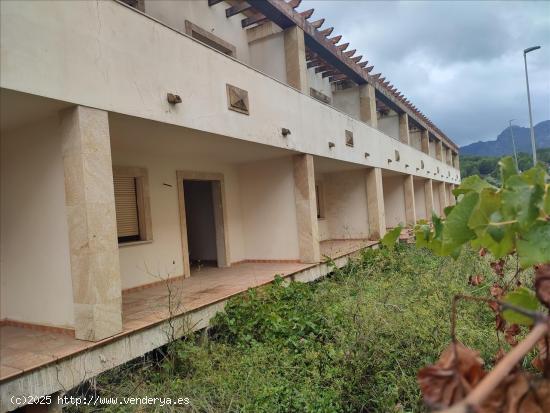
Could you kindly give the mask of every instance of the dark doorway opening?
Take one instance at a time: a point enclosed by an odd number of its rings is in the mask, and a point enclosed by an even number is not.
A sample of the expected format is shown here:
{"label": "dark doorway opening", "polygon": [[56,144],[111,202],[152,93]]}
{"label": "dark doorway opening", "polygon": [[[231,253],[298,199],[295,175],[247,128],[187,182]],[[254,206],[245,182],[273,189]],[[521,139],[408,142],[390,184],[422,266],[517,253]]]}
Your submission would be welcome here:
{"label": "dark doorway opening", "polygon": [[185,209],[190,268],[195,268],[203,266],[218,266],[217,236],[216,229],[215,209],[213,195],[214,186],[213,181],[201,180],[184,180],[183,185],[184,189]]}

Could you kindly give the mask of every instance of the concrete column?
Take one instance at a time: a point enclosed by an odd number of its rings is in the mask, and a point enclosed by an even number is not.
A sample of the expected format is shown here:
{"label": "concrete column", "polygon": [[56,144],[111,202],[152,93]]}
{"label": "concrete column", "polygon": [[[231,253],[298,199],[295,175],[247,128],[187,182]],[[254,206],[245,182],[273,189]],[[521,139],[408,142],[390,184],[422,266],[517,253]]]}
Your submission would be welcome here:
{"label": "concrete column", "polygon": [[449,201],[449,205],[456,205],[456,200],[454,194],[451,192],[455,189],[455,185],[454,184],[450,184],[449,193],[450,198]]}
{"label": "concrete column", "polygon": [[294,175],[295,189],[296,211],[298,231],[300,260],[306,263],[315,263],[320,261],[320,255],[319,234],[317,216],[314,167],[313,156],[309,154],[294,155]]}
{"label": "concrete column", "polygon": [[367,199],[367,205],[370,235],[370,239],[375,240],[379,239],[385,235],[386,230],[383,187],[382,176],[382,172],[381,168],[369,168],[366,173]]}
{"label": "concrete column", "polygon": [[425,183],[425,200],[426,216],[428,221],[430,221],[432,216],[432,213],[434,209],[433,187],[433,182],[431,179],[427,179]]}
{"label": "concrete column", "polygon": [[287,83],[291,86],[309,95],[307,76],[307,69],[305,53],[305,48],[304,33],[302,29],[297,26],[292,26],[284,31],[284,40],[286,67]]}
{"label": "concrete column", "polygon": [[401,113],[403,114],[399,114],[399,135],[400,141],[406,144],[410,145],[410,137],[408,121],[408,114],[406,113]]}
{"label": "concrete column", "polygon": [[427,130],[423,130],[421,133],[421,151],[429,155],[429,133]]}
{"label": "concrete column", "polygon": [[70,258],[72,279],[76,338],[86,340],[97,341],[118,333],[122,330],[121,286],[111,154],[108,118],[108,112],[81,106],[64,110],[61,115],[62,151],[64,165],[67,219],[69,228]]}
{"label": "concrete column", "polygon": [[413,175],[408,175],[403,179],[404,187],[405,210],[406,224],[413,227],[416,223],[416,213],[414,191],[414,182]]}
{"label": "concrete column", "polygon": [[359,93],[360,99],[359,103],[360,107],[360,120],[366,123],[375,128],[378,128],[377,121],[376,101],[375,94],[375,88],[370,84],[364,84],[359,87]]}
{"label": "concrete column", "polygon": [[443,153],[443,147],[442,142],[441,140],[437,140],[435,146],[436,154],[435,154],[437,159],[441,161],[443,161],[443,156],[442,151]]}
{"label": "concrete column", "polygon": [[447,201],[446,200],[447,198],[446,193],[445,182],[439,182],[437,186],[438,190],[439,201],[441,210],[440,213],[442,217],[444,214],[444,209],[447,205]]}

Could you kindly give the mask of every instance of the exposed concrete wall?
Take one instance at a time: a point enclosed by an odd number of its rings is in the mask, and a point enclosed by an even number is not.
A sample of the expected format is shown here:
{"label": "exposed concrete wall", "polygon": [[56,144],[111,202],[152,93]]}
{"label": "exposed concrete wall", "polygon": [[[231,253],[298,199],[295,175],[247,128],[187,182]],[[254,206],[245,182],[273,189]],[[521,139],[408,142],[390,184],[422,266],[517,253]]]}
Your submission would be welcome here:
{"label": "exposed concrete wall", "polygon": [[333,106],[342,111],[346,113],[355,119],[360,120],[360,113],[359,88],[348,88],[343,90],[337,90],[333,91]]}
{"label": "exposed concrete wall", "polygon": [[433,201],[433,209],[440,217],[442,214],[442,205],[440,201],[439,190],[439,182],[435,181],[432,181]]}
{"label": "exposed concrete wall", "polygon": [[369,234],[369,226],[368,222],[366,174],[365,170],[356,170],[333,173],[328,173],[324,175],[324,188],[326,215],[326,219],[328,226],[328,234],[330,239],[349,239],[368,238]]}
{"label": "exposed concrete wall", "polygon": [[430,156],[435,158],[436,156],[436,142],[434,141],[430,141],[429,144],[429,154]]}
{"label": "exposed concrete wall", "polygon": [[185,31],[185,20],[189,20],[203,29],[232,44],[236,47],[236,58],[246,63],[251,63],[247,38],[246,31],[242,29],[241,23],[241,19],[247,17],[241,14],[228,18],[225,16],[225,9],[229,7],[228,3],[222,2],[210,7],[207,1],[184,1],[162,0],[145,0],[145,12],[155,18],[164,23],[181,31]]}
{"label": "exposed concrete wall", "polygon": [[389,115],[378,118],[378,129],[385,134],[393,138],[394,139],[399,140],[399,116],[396,114],[391,114]]}
{"label": "exposed concrete wall", "polygon": [[252,42],[249,45],[250,62],[251,66],[286,84],[287,78],[285,60],[284,37],[284,32],[279,32]]}
{"label": "exposed concrete wall", "polygon": [[383,176],[383,185],[384,201],[386,222],[386,226],[391,228],[401,224],[406,224],[405,207],[404,184],[404,176]]}
{"label": "exposed concrete wall", "polygon": [[244,241],[244,259],[299,259],[299,251],[296,215],[292,157],[287,157],[246,164],[238,167],[241,192],[242,221]]}
{"label": "exposed concrete wall", "polygon": [[1,135],[0,231],[1,235],[0,263],[1,319],[6,318],[19,321],[66,327],[72,327],[74,322],[67,217],[65,211],[65,194],[59,118],[57,116]]}

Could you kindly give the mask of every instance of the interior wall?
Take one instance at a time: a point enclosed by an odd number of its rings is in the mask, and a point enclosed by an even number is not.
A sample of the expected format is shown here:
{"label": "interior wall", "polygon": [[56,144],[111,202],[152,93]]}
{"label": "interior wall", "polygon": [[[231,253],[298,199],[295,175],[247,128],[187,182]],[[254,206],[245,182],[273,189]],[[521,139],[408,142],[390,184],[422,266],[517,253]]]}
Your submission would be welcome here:
{"label": "interior wall", "polygon": [[364,170],[351,170],[324,174],[324,186],[326,219],[329,239],[355,239],[368,238],[369,234],[366,187],[366,178]]}
{"label": "interior wall", "polygon": [[416,219],[418,220],[427,219],[426,213],[425,190],[425,186],[424,181],[419,180],[415,179],[414,181],[415,203]]}
{"label": "interior wall", "polygon": [[268,259],[275,260],[299,260],[299,250],[294,189],[293,160],[291,156],[262,161],[246,163],[239,166],[239,176],[241,192],[241,199],[243,222],[243,227],[245,258],[253,260],[257,259],[262,260]]}
{"label": "interior wall", "polygon": [[212,193],[213,187],[211,181],[188,181],[184,180],[184,191],[186,220],[190,260],[213,261],[217,261],[216,235],[216,231]]}
{"label": "interior wall", "polygon": [[248,64],[250,63],[248,41],[246,32],[241,25],[241,21],[245,16],[240,14],[231,18],[226,17],[225,10],[230,6],[225,1],[212,6],[209,6],[207,1],[184,1],[162,0],[145,0],[145,13],[170,26],[185,33],[185,20],[188,20],[205,30],[217,36],[230,43],[236,47],[236,58]]}
{"label": "interior wall", "polygon": [[285,46],[284,43],[284,32],[280,32],[249,43],[250,65],[255,68],[284,83],[287,83],[286,68]]}
{"label": "interior wall", "polygon": [[399,115],[395,114],[387,116],[381,117],[378,120],[378,129],[385,134],[399,141]]}
{"label": "interior wall", "polygon": [[223,174],[224,178],[229,238],[229,246],[230,262],[243,260],[243,241],[241,221],[240,189],[236,165],[215,158],[206,148],[202,153],[192,153],[193,147],[197,150],[197,144],[190,140],[193,132],[182,128],[170,127],[159,127],[156,123],[139,121],[132,118],[118,119],[114,121],[110,117],[110,128],[113,166],[144,167],[148,170],[153,242],[119,246],[122,288],[125,289],[154,282],[166,277],[181,276],[183,272],[183,262],[176,171],[180,170]]}
{"label": "interior wall", "polygon": [[64,171],[61,150],[61,138],[59,120],[56,116],[46,120],[1,134],[0,213],[0,278],[1,302],[0,319],[6,318],[19,321],[64,327],[73,327],[73,302],[67,219],[65,205]]}
{"label": "interior wall", "polygon": [[400,224],[405,224],[406,220],[405,213],[405,207],[404,186],[403,177],[399,175],[395,176],[383,176],[383,183],[384,203],[385,211],[386,227],[390,228],[395,227]]}

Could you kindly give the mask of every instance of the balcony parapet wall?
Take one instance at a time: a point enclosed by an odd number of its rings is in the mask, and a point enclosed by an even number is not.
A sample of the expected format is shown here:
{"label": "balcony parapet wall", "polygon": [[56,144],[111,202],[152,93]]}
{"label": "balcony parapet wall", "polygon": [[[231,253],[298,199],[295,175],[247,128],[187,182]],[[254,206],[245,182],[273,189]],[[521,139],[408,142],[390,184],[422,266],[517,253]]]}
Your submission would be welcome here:
{"label": "balcony parapet wall", "polygon": [[[234,138],[340,160],[453,183],[460,182],[459,170],[391,137],[252,68],[202,44],[182,33],[115,1],[85,2],[1,2],[0,87],[72,103],[190,128]],[[249,115],[228,110],[227,84],[248,91]],[[181,96],[183,102],[175,105],[167,102],[167,92]],[[346,131],[353,133],[353,147],[346,145]],[[284,127],[291,132],[285,137],[281,132]]]}

